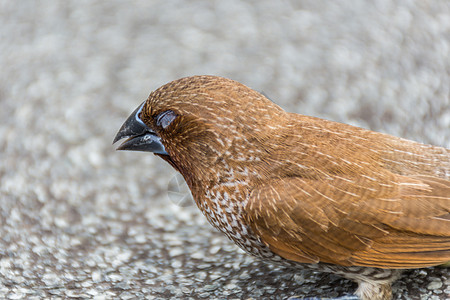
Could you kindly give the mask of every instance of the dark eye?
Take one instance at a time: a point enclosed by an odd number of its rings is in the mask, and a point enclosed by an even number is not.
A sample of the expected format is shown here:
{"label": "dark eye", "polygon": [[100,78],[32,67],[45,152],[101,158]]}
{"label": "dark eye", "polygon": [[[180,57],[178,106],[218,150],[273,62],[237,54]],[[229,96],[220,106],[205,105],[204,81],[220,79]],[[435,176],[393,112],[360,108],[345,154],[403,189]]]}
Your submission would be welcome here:
{"label": "dark eye", "polygon": [[164,129],[168,127],[173,121],[177,117],[176,113],[171,110],[167,110],[157,115],[156,120],[156,124]]}

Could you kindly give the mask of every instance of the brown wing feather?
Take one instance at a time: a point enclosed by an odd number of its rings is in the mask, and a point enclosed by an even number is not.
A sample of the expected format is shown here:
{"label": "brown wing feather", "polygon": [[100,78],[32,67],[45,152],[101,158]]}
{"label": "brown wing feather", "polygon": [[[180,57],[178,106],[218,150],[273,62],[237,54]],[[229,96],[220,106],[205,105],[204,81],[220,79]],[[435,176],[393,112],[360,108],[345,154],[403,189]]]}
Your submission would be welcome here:
{"label": "brown wing feather", "polygon": [[354,265],[387,268],[415,268],[436,265],[450,261],[450,181],[430,176],[403,176],[386,172],[380,176],[375,184],[364,177],[356,178],[339,176],[323,181],[293,177],[280,179],[268,185],[263,185],[253,191],[246,208],[246,218],[254,231],[270,249],[284,258],[300,262],[323,262],[344,265]]}

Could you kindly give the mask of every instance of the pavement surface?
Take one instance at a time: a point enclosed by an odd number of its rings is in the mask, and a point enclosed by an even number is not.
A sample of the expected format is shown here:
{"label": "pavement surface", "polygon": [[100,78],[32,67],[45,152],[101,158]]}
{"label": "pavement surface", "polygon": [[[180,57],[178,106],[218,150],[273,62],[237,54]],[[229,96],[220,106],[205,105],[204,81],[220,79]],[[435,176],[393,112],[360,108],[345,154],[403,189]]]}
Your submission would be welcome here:
{"label": "pavement surface", "polygon": [[[171,1],[2,1],[0,8],[0,298],[13,299],[170,299],[285,299],[292,295],[333,297],[350,294],[357,285],[333,275],[290,269],[262,262],[247,255],[211,227],[193,204],[178,205],[169,192],[177,192],[173,185],[175,172],[161,160],[148,153],[116,152],[111,142],[123,121],[152,90],[167,82],[186,75],[211,74],[232,78],[264,93],[287,110],[352,124],[423,142],[450,147],[450,1],[269,1]],[[395,299],[450,299],[449,268],[431,268],[406,272],[394,285]]]}

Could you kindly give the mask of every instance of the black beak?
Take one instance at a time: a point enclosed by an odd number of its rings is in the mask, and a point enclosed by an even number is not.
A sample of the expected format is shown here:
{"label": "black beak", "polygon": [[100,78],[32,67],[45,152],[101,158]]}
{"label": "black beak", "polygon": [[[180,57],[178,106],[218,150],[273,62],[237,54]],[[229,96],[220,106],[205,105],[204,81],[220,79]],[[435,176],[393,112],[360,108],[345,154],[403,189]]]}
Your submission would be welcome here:
{"label": "black beak", "polygon": [[144,102],[132,113],[121,127],[119,131],[116,135],[113,141],[113,144],[122,139],[127,137],[127,140],[120,145],[117,149],[118,150],[143,151],[156,153],[157,154],[168,155],[158,135],[146,125],[142,121],[139,117],[139,115],[145,103]]}

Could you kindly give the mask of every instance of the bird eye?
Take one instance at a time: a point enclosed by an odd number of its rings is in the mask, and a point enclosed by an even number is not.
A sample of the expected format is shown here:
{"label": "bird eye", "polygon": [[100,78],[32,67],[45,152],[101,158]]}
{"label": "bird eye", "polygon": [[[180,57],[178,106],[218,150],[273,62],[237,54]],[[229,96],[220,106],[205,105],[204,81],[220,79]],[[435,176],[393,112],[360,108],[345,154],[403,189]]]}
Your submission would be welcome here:
{"label": "bird eye", "polygon": [[164,129],[168,127],[173,121],[177,117],[176,113],[171,110],[167,110],[157,115],[156,120],[156,124]]}

